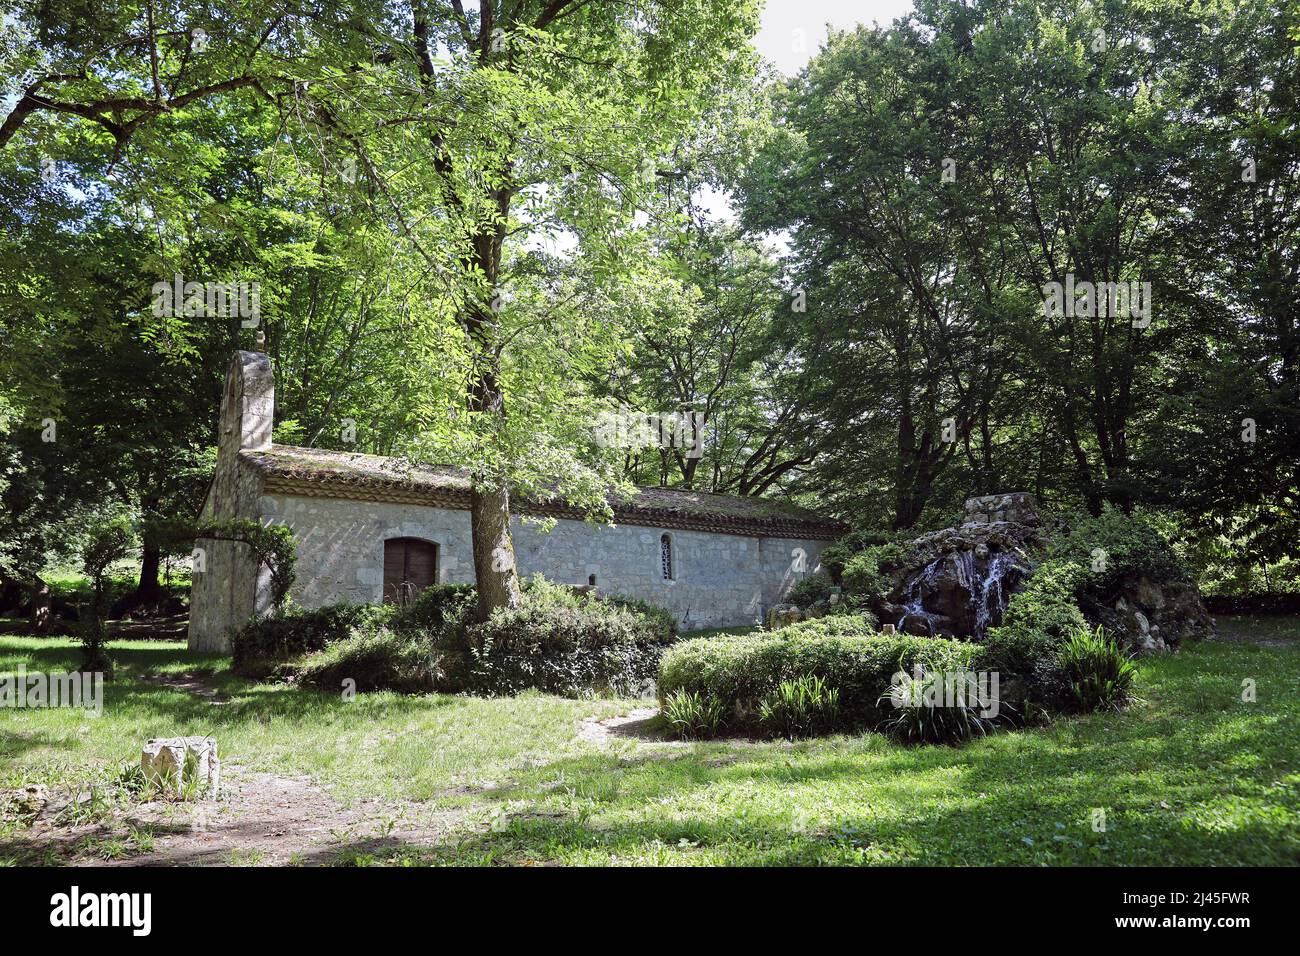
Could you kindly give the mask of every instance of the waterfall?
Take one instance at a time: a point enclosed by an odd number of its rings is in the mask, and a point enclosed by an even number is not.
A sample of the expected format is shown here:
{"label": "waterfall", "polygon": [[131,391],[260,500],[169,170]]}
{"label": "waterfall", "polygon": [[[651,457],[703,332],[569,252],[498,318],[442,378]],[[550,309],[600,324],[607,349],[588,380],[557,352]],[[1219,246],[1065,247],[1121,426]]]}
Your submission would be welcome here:
{"label": "waterfall", "polygon": [[928,611],[925,606],[926,596],[935,590],[936,578],[942,565],[950,556],[954,558],[957,583],[970,595],[969,604],[972,609],[976,636],[982,635],[995,620],[999,620],[1006,607],[1010,596],[1004,584],[1007,574],[1018,567],[1017,555],[1011,551],[1001,551],[990,555],[985,572],[981,576],[974,551],[962,550],[933,559],[909,583],[903,603],[904,612],[896,625],[901,631],[909,618],[918,618],[924,621],[931,636],[935,633],[935,619],[944,616]]}
{"label": "waterfall", "polygon": [[[1003,581],[1008,571],[1017,567],[1016,557],[1013,552],[998,552],[991,556],[987,573],[981,583],[980,590],[976,604],[976,633],[982,635],[990,624],[995,609],[999,620],[1009,601],[1009,595],[1004,592]],[[993,603],[990,608],[990,598]]]}

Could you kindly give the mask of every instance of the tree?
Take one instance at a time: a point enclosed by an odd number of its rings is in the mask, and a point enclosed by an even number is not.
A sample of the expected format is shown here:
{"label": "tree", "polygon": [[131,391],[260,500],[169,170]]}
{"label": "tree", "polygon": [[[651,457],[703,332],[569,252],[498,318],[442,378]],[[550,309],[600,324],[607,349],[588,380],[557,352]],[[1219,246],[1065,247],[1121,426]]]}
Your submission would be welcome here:
{"label": "tree", "polygon": [[[560,328],[555,322],[565,303],[551,298],[555,276],[527,241],[557,228],[575,234],[587,273],[606,291],[638,283],[633,215],[648,200],[663,159],[699,112],[700,97],[742,78],[749,55],[743,41],[756,25],[752,4],[653,2],[640,7],[586,4],[573,0],[509,3],[482,1],[474,12],[453,3],[450,17],[439,18],[436,5],[412,2],[407,24],[390,36],[391,61],[376,59],[297,95],[305,117],[342,152],[353,156],[397,233],[408,242],[429,281],[421,285],[424,342],[437,341],[422,402],[425,449],[453,451],[473,469],[471,516],[481,613],[519,601],[510,526],[510,488],[549,489],[599,510],[608,475],[587,467],[553,437],[573,430],[575,412],[590,420],[590,406],[568,401],[546,409],[530,399],[573,380],[571,363],[590,365],[620,346],[619,312]],[[548,368],[522,355],[520,343],[546,347],[568,359]],[[509,395],[525,410],[524,429],[507,419]],[[556,454],[538,457],[539,446]]]}
{"label": "tree", "polygon": [[[293,155],[272,155],[268,172],[302,182],[304,168],[323,185],[312,201],[346,206],[399,237],[391,288],[357,290],[398,318],[406,341],[400,385],[414,394],[394,420],[425,432],[410,453],[447,455],[472,467],[475,566],[485,612],[519,598],[509,527],[509,488],[556,491],[600,511],[609,474],[569,450],[578,431],[590,428],[591,404],[581,395],[559,402],[539,402],[582,378],[574,374],[622,347],[617,308],[600,317],[574,315],[567,300],[550,298],[576,274],[611,294],[639,283],[632,219],[681,131],[690,128],[704,94],[742,80],[751,56],[743,41],[757,26],[753,5],[699,0],[613,5],[566,1],[462,4],[326,3],[306,11],[275,3],[215,7],[194,20],[164,2],[123,3],[110,17],[90,18],[73,2],[21,6],[17,106],[4,122],[0,145],[41,162],[80,131],[101,155],[101,178],[118,177],[122,162],[139,165],[151,201],[165,193],[164,169],[188,123],[201,128],[205,116],[241,114],[237,105],[257,101],[274,108]],[[560,228],[576,237],[581,264],[548,262],[528,240]],[[294,434],[323,435],[343,387],[329,383],[324,420],[295,419]],[[292,362],[292,385],[312,394],[318,361]],[[187,354],[184,327],[162,323],[176,353]],[[560,364],[536,362],[525,348],[566,356]],[[206,147],[215,137],[210,128],[187,140]],[[222,230],[238,235],[241,220],[226,216]],[[318,324],[304,348],[319,356]],[[335,375],[350,384],[351,357]],[[272,347],[288,348],[293,339],[275,334]],[[367,324],[357,324],[351,342],[359,346]],[[541,460],[531,453],[541,446],[556,452]]]}
{"label": "tree", "polygon": [[953,52],[945,37],[929,45],[917,26],[901,26],[890,32],[862,30],[833,37],[820,57],[780,96],[786,121],[746,182],[746,223],[755,228],[793,229],[794,265],[787,305],[781,311],[786,342],[798,348],[805,369],[802,388],[825,422],[818,490],[849,507],[879,512],[875,499],[888,495],[894,529],[910,528],[920,519],[940,474],[975,437],[983,460],[972,463],[988,484],[997,480],[989,416],[994,397],[1012,372],[1008,339],[992,319],[1013,295],[990,224],[974,215],[981,198],[952,184],[947,163],[961,164],[962,112],[952,105]]}
{"label": "tree", "polygon": [[118,518],[102,520],[92,525],[87,532],[82,552],[82,569],[91,584],[90,601],[81,610],[80,628],[83,651],[82,671],[101,672],[111,679],[112,663],[105,650],[107,639],[106,619],[108,615],[107,576],[110,567],[127,556],[133,544],[134,533],[126,519]]}

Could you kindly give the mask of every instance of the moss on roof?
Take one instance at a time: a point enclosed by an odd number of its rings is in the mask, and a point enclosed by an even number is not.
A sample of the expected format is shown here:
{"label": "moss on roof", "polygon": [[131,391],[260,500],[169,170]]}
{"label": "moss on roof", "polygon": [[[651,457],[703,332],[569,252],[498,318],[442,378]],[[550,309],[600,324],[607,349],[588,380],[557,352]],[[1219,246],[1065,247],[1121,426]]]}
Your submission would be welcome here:
{"label": "moss on roof", "polygon": [[[241,456],[265,475],[311,483],[429,492],[433,498],[468,500],[471,484],[468,470],[451,466],[415,464],[407,459],[274,444],[267,450],[241,452]],[[711,525],[734,526],[735,531],[781,529],[806,531],[809,537],[833,538],[843,531],[840,524],[794,504],[763,499],[659,487],[642,486],[630,497],[610,500],[617,520],[632,522],[638,517],[648,519],[673,515]],[[564,506],[535,503],[536,507],[562,510]],[[536,510],[525,505],[520,510]]]}

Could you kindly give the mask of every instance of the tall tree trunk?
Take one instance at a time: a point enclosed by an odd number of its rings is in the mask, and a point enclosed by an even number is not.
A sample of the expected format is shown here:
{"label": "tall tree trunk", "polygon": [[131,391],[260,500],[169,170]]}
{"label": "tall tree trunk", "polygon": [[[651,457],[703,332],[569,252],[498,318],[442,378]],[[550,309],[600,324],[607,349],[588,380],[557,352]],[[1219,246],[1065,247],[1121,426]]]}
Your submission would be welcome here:
{"label": "tall tree trunk", "polygon": [[479,617],[485,621],[494,609],[519,606],[521,595],[515,563],[515,554],[509,526],[509,493],[503,484],[499,487],[481,486],[476,482],[471,499],[472,544],[479,603]]}
{"label": "tall tree trunk", "polygon": [[34,633],[45,633],[49,630],[52,619],[52,598],[51,591],[47,583],[37,576],[29,584],[30,603],[29,620],[30,630]]}
{"label": "tall tree trunk", "polygon": [[[510,524],[509,488],[506,475],[497,468],[486,474],[475,474],[471,497],[471,530],[480,619],[486,620],[496,608],[518,607],[520,601],[520,591]],[[504,395],[499,379],[495,353],[486,334],[492,317],[476,309],[467,315],[466,328],[479,351],[476,357],[478,368],[467,399],[470,411],[494,416],[503,421],[506,415]],[[486,260],[493,268],[488,274],[495,280],[495,267],[499,263],[500,249],[499,243],[489,251]]]}
{"label": "tall tree trunk", "polygon": [[128,602],[131,607],[154,607],[159,604],[162,593],[160,581],[161,557],[161,543],[156,533],[146,530],[143,535],[141,553],[142,557],[140,574],[137,586]]}

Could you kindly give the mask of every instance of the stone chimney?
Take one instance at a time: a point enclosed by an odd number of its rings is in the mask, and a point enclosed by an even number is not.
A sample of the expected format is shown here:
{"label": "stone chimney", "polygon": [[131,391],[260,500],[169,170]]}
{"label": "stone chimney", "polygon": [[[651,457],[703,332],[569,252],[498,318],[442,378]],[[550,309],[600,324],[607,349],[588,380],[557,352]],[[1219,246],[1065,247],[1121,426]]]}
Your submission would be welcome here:
{"label": "stone chimney", "polygon": [[[236,351],[228,371],[220,409],[217,463],[204,508],[204,517],[217,521],[256,518],[260,484],[243,479],[238,458],[242,450],[266,450],[271,444],[274,404],[274,382],[270,358],[261,352]],[[189,644],[190,650],[229,653],[233,634],[252,616],[263,611],[267,601],[266,572],[255,563],[246,545],[230,541],[200,539],[195,546],[203,552],[204,568],[193,575],[190,601]]]}
{"label": "stone chimney", "polygon": [[271,363],[268,356],[259,352],[236,351],[227,376],[220,413],[219,451],[221,455],[234,455],[243,450],[261,450],[271,445],[274,405],[274,381]]}

